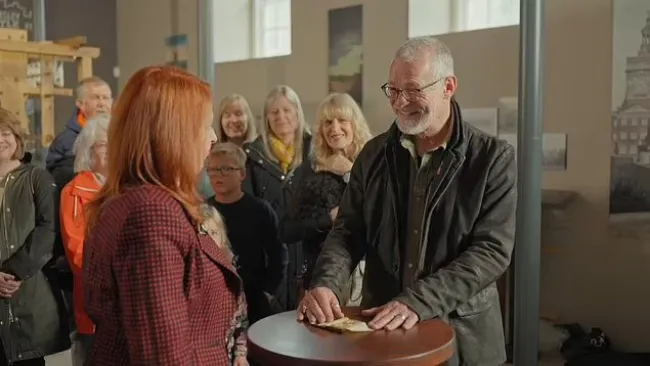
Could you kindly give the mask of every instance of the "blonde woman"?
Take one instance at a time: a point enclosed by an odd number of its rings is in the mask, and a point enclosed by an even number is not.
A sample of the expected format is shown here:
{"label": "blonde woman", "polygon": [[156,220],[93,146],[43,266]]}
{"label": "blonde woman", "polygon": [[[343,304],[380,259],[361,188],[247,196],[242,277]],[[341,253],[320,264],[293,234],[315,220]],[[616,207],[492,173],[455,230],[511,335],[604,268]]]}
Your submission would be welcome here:
{"label": "blonde woman", "polygon": [[255,124],[255,118],[247,101],[244,97],[238,94],[231,94],[220,101],[218,112],[219,123],[215,124],[215,130],[219,142],[231,142],[241,147],[244,143],[251,142],[257,137],[257,130]]}
{"label": "blonde woman", "polygon": [[[311,138],[299,97],[294,90],[287,86],[283,85],[274,88],[270,91],[264,104],[263,115],[263,122],[260,126],[260,136],[251,143],[243,145],[247,156],[247,172],[244,184],[244,191],[254,196],[268,201],[278,217],[282,217],[287,204],[294,195],[294,191],[300,184],[305,169],[302,163],[308,155]],[[287,272],[283,281],[276,293],[277,300],[285,309],[295,309],[297,302],[297,276],[300,272],[300,267],[303,261],[300,244],[287,242],[289,254]]]}
{"label": "blonde woman", "polygon": [[[257,130],[254,116],[246,99],[242,96],[238,94],[231,94],[221,100],[218,108],[217,121],[215,124],[215,133],[219,142],[231,142],[241,147],[245,143],[251,142],[257,138]],[[211,186],[209,178],[206,172],[202,170],[199,191],[204,199],[209,199],[214,196],[215,192]]]}
{"label": "blonde woman", "polygon": [[[317,109],[317,122],[312,143],[311,159],[304,164],[310,164],[315,172],[304,178],[294,197],[292,204],[283,218],[280,227],[281,238],[287,242],[302,241],[305,264],[304,285],[308,286],[311,273],[322,244],[330,229],[338,211],[338,206],[347,184],[352,164],[365,144],[371,137],[367,123],[360,108],[350,95],[342,93],[333,93],[323,100]],[[353,275],[352,285],[347,299],[340,299],[341,303],[358,304],[360,299],[360,278],[362,268],[358,268]]]}

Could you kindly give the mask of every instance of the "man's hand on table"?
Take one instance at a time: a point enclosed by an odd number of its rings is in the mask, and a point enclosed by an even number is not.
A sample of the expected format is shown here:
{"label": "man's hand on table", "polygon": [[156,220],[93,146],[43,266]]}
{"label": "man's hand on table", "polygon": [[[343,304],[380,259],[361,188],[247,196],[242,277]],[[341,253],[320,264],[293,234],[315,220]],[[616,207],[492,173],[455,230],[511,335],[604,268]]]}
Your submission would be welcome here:
{"label": "man's hand on table", "polygon": [[[318,287],[306,292],[298,307],[298,313],[297,317],[299,321],[307,320],[312,324],[317,324],[326,323],[344,317],[337,297],[331,289],[324,287]],[[419,316],[406,305],[398,301],[390,301],[384,305],[370,309],[362,310],[362,315],[374,317],[367,325],[375,330],[384,329],[390,331],[398,328],[409,329],[419,322]]]}
{"label": "man's hand on table", "polygon": [[344,317],[337,297],[331,289],[324,287],[317,287],[311,290],[306,291],[298,307],[298,320],[302,321],[306,319],[312,324],[317,324],[326,323]]}
{"label": "man's hand on table", "polygon": [[404,304],[398,301],[390,301],[384,305],[370,309],[362,310],[362,314],[366,316],[372,316],[373,318],[368,324],[369,327],[375,329],[383,329],[391,331],[400,327],[407,330],[413,327],[419,320],[419,316]]}

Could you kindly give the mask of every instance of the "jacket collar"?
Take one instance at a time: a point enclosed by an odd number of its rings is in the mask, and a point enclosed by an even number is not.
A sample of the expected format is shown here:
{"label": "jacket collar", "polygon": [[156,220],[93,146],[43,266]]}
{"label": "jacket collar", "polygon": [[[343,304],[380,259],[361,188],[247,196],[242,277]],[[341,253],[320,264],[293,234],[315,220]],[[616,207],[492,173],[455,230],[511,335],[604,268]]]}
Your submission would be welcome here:
{"label": "jacket collar", "polygon": [[[259,136],[250,143],[244,145],[243,147],[245,151],[248,156],[259,164],[263,161],[265,161],[273,166],[277,167],[277,163],[271,161],[267,156],[265,152],[263,141],[261,136]],[[312,136],[308,133],[304,133],[303,138],[303,162],[309,160],[309,153],[311,149],[311,144]],[[279,167],[277,170],[279,171]]]}
{"label": "jacket collar", "polygon": [[79,122],[78,117],[78,116],[80,112],[78,108],[75,108],[74,113],[67,122],[66,125],[67,128],[79,134],[82,129],[82,127]]}
{"label": "jacket collar", "polygon": [[75,176],[73,180],[69,183],[72,187],[71,191],[72,195],[77,196],[88,199],[93,199],[98,192],[101,188],[101,186],[95,177],[93,173],[89,171],[84,171],[86,172],[81,172]]}
{"label": "jacket collar", "polygon": [[[467,151],[468,131],[467,127],[462,119],[461,109],[454,97],[450,100],[451,106],[451,122],[453,126],[451,134],[446,144],[446,148],[461,156],[465,156]],[[395,146],[400,144],[400,140],[403,134],[397,126],[396,120],[394,121],[388,132],[388,137],[386,140],[386,144]]]}

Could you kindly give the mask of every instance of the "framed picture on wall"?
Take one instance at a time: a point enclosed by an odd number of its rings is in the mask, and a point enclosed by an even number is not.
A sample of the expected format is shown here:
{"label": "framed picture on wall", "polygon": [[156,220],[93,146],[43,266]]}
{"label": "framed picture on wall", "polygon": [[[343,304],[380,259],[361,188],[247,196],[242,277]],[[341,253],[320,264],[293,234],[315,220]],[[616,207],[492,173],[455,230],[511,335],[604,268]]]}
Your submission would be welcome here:
{"label": "framed picture on wall", "polygon": [[624,1],[614,1],[613,42],[611,140],[610,183],[610,217],[616,221],[620,220],[637,219],[645,220],[650,217],[650,136],[648,135],[650,122],[650,2],[646,0],[628,0]]}
{"label": "framed picture on wall", "polygon": [[329,92],[340,92],[350,94],[361,107],[363,99],[363,63],[362,59],[363,51],[363,5],[329,10],[328,17],[329,55],[328,70],[328,76]]}

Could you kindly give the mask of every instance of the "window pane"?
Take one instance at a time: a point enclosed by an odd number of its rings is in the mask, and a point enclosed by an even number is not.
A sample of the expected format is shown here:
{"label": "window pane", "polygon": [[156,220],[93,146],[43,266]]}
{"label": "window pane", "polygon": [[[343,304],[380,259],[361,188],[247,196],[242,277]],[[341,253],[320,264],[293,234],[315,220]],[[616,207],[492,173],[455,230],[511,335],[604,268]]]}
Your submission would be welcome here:
{"label": "window pane", "polygon": [[490,26],[495,27],[514,25],[519,23],[519,6],[520,2],[516,0],[490,0]]}
{"label": "window pane", "polygon": [[291,33],[290,29],[285,28],[283,29],[278,30],[278,35],[279,47],[278,45],[279,54],[286,55],[291,53]]}
{"label": "window pane", "polygon": [[[213,34],[214,40],[214,58],[215,62],[225,62],[249,59],[254,56],[251,52],[251,40],[250,36],[252,25],[250,22],[251,16],[251,0],[230,0],[228,1],[215,1],[213,12],[213,21],[216,26]],[[219,30],[224,27],[230,30],[229,32],[223,32]]]}
{"label": "window pane", "polygon": [[291,0],[257,0],[258,11],[256,22],[259,33],[256,39],[258,53],[257,57],[270,57],[290,54],[291,46]]}
{"label": "window pane", "polygon": [[278,4],[277,25],[281,27],[286,27],[290,25],[291,23],[291,1],[284,1],[280,4]]}
{"label": "window pane", "polygon": [[274,4],[266,4],[263,9],[262,11],[263,15],[263,29],[276,26],[275,25],[276,19],[277,18]]}
{"label": "window pane", "polygon": [[264,36],[264,52],[263,57],[271,57],[276,55],[277,51],[277,37],[275,32],[268,31]]}
{"label": "window pane", "polygon": [[464,7],[459,7],[464,14],[460,18],[467,19],[462,30],[473,30],[507,26],[519,24],[519,0],[464,0]]}
{"label": "window pane", "polygon": [[265,3],[263,7],[264,20],[263,20],[265,28],[284,27],[290,24],[291,8],[291,1],[275,1],[273,2]]}
{"label": "window pane", "polygon": [[266,31],[264,38],[264,49],[262,57],[269,57],[285,55],[290,54],[290,31],[286,29],[276,29],[278,30]]}
{"label": "window pane", "polygon": [[466,9],[468,13],[467,16],[466,30],[473,30],[485,28],[489,27],[489,12],[488,14],[489,6],[489,0],[468,0]]}

